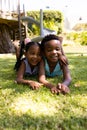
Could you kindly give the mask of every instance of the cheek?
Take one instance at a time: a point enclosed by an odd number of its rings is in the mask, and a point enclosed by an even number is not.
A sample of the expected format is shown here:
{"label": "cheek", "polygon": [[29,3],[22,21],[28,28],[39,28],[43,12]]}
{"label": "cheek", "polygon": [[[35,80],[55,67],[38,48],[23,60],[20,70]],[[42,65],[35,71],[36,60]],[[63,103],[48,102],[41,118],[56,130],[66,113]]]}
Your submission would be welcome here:
{"label": "cheek", "polygon": [[32,55],[28,54],[27,53],[26,58],[30,59],[31,57],[32,59]]}
{"label": "cheek", "polygon": [[60,55],[62,55],[62,52],[60,51],[56,52]]}
{"label": "cheek", "polygon": [[39,57],[38,60],[41,61],[42,57]]}
{"label": "cheek", "polygon": [[48,56],[50,53],[47,51],[45,51],[44,54],[46,56]]}

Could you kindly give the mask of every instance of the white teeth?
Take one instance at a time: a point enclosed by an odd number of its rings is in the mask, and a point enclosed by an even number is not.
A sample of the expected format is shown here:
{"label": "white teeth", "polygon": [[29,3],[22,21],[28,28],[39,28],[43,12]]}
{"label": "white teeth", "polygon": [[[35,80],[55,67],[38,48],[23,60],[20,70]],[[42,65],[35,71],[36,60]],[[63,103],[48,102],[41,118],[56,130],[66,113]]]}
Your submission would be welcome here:
{"label": "white teeth", "polygon": [[57,56],[53,56],[50,58],[57,58]]}

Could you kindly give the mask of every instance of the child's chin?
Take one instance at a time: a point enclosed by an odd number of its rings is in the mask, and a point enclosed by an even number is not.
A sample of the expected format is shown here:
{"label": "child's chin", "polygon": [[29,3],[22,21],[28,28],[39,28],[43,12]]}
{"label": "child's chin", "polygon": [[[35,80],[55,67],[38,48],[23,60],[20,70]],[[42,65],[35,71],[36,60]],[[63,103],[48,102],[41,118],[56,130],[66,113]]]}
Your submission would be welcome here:
{"label": "child's chin", "polygon": [[55,59],[50,60],[53,62],[57,62],[59,60]]}
{"label": "child's chin", "polygon": [[39,63],[32,63],[32,66],[35,66]]}

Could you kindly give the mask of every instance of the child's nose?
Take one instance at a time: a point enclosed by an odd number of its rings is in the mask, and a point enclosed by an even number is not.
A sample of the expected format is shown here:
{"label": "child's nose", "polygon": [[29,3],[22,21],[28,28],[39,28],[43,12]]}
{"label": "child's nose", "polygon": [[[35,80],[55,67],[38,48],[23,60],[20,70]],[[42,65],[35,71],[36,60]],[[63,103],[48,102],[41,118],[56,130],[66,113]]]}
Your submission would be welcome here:
{"label": "child's nose", "polygon": [[51,51],[54,53],[56,53],[56,50]]}
{"label": "child's nose", "polygon": [[37,55],[34,55],[34,58],[37,58]]}

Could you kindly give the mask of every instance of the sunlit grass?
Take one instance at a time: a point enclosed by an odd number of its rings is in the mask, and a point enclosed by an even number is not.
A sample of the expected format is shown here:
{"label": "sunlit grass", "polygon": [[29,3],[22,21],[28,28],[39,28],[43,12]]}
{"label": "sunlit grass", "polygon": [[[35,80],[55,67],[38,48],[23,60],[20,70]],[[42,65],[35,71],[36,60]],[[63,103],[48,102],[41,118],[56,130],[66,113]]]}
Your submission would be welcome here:
{"label": "sunlit grass", "polygon": [[[14,81],[16,77],[16,73],[13,68],[14,68],[15,60],[15,56],[13,55],[0,57],[0,130],[87,130],[87,55],[75,54],[67,54],[69,61],[69,66],[72,78],[72,82],[70,86],[71,93],[68,95],[63,95],[61,94],[57,95],[53,95],[50,91],[50,90],[44,87],[42,87],[38,90],[32,90],[26,85],[19,85],[14,82]],[[54,83],[55,84],[62,79],[60,77],[59,80],[56,76],[55,78],[48,78],[49,81]]]}

